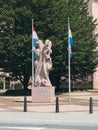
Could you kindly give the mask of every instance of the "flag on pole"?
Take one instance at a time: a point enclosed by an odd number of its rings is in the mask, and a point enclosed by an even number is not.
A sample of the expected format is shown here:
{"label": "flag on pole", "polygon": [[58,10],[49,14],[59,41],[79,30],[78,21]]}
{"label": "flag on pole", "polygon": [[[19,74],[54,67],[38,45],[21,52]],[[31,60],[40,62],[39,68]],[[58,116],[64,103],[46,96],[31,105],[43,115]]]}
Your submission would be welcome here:
{"label": "flag on pole", "polygon": [[71,102],[71,92],[70,94],[71,90],[71,70],[70,61],[72,57],[72,49],[74,46],[74,44],[71,31],[70,24],[70,18],[68,16],[68,74],[69,84],[68,82],[69,90],[69,102]]}
{"label": "flag on pole", "polygon": [[[36,43],[36,42],[38,39],[37,33],[36,32],[34,26],[32,26],[32,51],[35,51],[36,48],[37,50],[38,46]],[[36,60],[36,53],[34,52],[34,60]]]}
{"label": "flag on pole", "polygon": [[71,31],[70,25],[68,25],[68,37],[69,43],[69,47],[70,59],[72,58],[72,49],[74,46],[74,44]]}

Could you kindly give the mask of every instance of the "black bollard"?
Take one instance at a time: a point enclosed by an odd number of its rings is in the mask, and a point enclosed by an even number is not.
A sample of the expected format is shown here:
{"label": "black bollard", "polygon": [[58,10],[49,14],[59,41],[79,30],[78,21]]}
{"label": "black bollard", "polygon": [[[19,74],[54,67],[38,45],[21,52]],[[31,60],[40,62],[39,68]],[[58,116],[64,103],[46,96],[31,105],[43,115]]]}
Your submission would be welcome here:
{"label": "black bollard", "polygon": [[27,100],[25,96],[24,99],[24,112],[27,112]]}
{"label": "black bollard", "polygon": [[93,101],[92,97],[90,97],[89,110],[90,115],[92,112],[93,114]]}
{"label": "black bollard", "polygon": [[60,112],[59,111],[59,97],[56,97],[56,113]]}

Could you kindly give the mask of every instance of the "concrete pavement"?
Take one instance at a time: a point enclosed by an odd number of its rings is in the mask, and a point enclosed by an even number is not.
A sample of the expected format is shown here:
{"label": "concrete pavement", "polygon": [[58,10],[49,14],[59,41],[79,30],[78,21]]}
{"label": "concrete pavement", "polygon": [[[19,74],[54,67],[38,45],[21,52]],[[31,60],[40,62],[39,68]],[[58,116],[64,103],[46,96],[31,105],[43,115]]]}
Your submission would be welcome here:
{"label": "concrete pavement", "polygon": [[[89,112],[89,98],[92,97],[93,99],[93,113],[98,113],[98,94],[97,90],[96,92],[91,92],[83,91],[85,92],[78,91],[76,92],[72,92],[71,95],[71,101],[69,104],[68,97],[68,93],[65,93],[61,95],[59,95],[59,112],[62,113],[79,113],[88,114]],[[17,97],[13,96],[0,96],[0,112],[23,112],[24,110],[24,99],[23,95],[21,98],[21,96]],[[40,113],[55,113],[56,109],[55,101],[54,103],[32,103],[31,100],[31,96],[28,96],[27,99],[27,112]]]}
{"label": "concrete pavement", "polygon": [[[57,125],[56,124],[61,126],[62,125],[81,125],[85,126],[86,125],[91,126],[98,127],[98,101],[97,103],[98,99],[97,93],[87,92],[75,92],[71,93],[71,101],[69,104],[68,99],[68,94],[65,94],[59,95],[59,101],[60,99],[59,106],[59,113],[56,113],[55,110],[55,103],[39,103],[35,104],[31,102],[31,98],[29,95],[27,98],[27,112],[24,112],[24,97],[16,97],[4,96],[0,96],[0,122],[1,124],[5,123],[12,124],[36,124],[40,125],[39,124],[45,125],[46,124],[50,125],[53,124]],[[93,107],[93,113],[91,114],[89,114],[89,99],[91,96],[94,100]]]}
{"label": "concrete pavement", "polygon": [[19,112],[21,113],[17,112],[0,112],[0,123],[13,123],[28,124],[32,124],[30,123],[35,124],[56,124],[60,125],[60,124],[64,125],[68,124],[66,125],[76,125],[74,124],[81,125],[79,124],[84,125],[94,125],[98,126],[98,116],[96,114],[92,114],[76,113],[78,112],[74,113],[33,113],[31,112],[27,113]]}

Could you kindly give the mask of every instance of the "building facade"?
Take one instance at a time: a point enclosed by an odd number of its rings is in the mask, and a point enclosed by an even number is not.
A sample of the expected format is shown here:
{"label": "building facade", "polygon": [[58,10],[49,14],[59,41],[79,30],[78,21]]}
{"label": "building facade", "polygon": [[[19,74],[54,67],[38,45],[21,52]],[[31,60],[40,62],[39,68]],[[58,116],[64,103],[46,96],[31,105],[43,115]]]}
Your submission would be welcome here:
{"label": "building facade", "polygon": [[10,78],[10,74],[9,73],[5,73],[1,67],[0,70],[0,89],[9,89],[10,87],[10,81],[11,83]]}
{"label": "building facade", "polygon": [[[89,5],[89,13],[92,17],[93,15],[93,18],[97,20],[97,24],[98,22],[98,0],[90,0]],[[93,75],[93,89],[98,89],[98,67],[96,67],[96,69]],[[95,32],[93,33],[98,33],[98,27],[97,25]],[[98,42],[98,37],[97,40]],[[98,49],[97,47],[96,49]]]}

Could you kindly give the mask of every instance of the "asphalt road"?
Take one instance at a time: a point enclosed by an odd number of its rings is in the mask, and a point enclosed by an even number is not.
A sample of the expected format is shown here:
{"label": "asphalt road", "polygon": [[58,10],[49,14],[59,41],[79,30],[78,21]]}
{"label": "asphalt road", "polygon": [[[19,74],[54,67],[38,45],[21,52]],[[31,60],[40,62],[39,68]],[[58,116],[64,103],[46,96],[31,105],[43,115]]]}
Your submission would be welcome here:
{"label": "asphalt road", "polygon": [[73,113],[41,113],[17,112],[1,112],[0,115],[0,130],[98,130],[98,115],[96,114],[91,114]]}
{"label": "asphalt road", "polygon": [[14,123],[16,124],[10,123],[0,123],[0,130],[98,130],[98,126],[94,125],[88,125],[90,126],[86,125],[70,125],[72,124],[68,125],[64,125],[52,124],[22,124]]}

